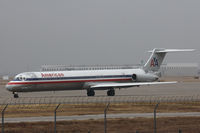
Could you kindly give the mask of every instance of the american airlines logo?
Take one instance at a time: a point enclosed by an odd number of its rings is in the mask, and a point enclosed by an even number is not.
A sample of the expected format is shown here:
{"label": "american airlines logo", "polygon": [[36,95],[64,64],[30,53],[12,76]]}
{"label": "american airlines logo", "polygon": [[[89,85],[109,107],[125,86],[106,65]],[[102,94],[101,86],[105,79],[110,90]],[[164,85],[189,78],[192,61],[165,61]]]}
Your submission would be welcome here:
{"label": "american airlines logo", "polygon": [[42,78],[46,78],[59,77],[64,77],[64,74],[62,73],[41,73]]}
{"label": "american airlines logo", "polygon": [[154,67],[158,66],[158,61],[155,57],[151,59],[151,62],[150,67]]}

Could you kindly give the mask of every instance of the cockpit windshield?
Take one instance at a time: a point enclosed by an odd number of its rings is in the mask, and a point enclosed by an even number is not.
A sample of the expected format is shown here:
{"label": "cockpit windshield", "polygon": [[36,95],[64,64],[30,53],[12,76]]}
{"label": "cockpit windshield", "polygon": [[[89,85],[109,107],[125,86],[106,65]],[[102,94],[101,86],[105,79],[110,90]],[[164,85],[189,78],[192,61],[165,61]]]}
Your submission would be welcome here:
{"label": "cockpit windshield", "polygon": [[22,74],[17,74],[19,75],[15,76],[14,80],[17,81],[25,81],[29,78],[35,78],[37,76],[32,73],[20,73]]}
{"label": "cockpit windshield", "polygon": [[19,81],[20,80],[21,81],[25,81],[26,79],[27,78],[23,75],[19,75],[21,76],[17,76],[13,79]]}

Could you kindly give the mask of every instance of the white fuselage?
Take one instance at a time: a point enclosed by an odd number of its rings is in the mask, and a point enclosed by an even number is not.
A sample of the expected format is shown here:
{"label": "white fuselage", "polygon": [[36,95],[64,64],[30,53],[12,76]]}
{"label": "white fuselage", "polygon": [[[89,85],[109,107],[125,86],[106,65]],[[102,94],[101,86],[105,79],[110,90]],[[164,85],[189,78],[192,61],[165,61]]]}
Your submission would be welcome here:
{"label": "white fuselage", "polygon": [[87,89],[87,96],[94,96],[95,94],[94,90],[108,90],[107,93],[108,96],[115,96],[115,88],[125,88],[143,85],[168,84],[175,83],[177,82],[152,82],[158,80],[158,76],[160,67],[165,57],[166,53],[173,52],[179,52],[194,51],[194,49],[163,49],[155,48],[150,52],[152,53],[150,57],[144,66],[140,69],[136,69],[102,70],[80,71],[67,71],[33,72],[29,72],[18,74],[14,79],[14,80],[9,82],[6,86],[7,90],[13,92],[15,98],[19,98],[17,92],[22,92],[43,91],[47,91],[70,90],[78,90]]}
{"label": "white fuselage", "polygon": [[[43,91],[48,91],[67,90],[77,90],[88,89],[91,84],[100,83],[112,83],[110,82],[115,83],[139,82],[149,82],[156,81],[159,77],[155,75],[150,73],[146,73],[143,69],[120,69],[118,70],[101,70],[79,71],[61,71],[39,72],[28,72],[19,74],[11,81],[6,85],[6,87],[9,91],[16,92],[22,92]],[[101,89],[106,89],[104,88],[98,88]]]}

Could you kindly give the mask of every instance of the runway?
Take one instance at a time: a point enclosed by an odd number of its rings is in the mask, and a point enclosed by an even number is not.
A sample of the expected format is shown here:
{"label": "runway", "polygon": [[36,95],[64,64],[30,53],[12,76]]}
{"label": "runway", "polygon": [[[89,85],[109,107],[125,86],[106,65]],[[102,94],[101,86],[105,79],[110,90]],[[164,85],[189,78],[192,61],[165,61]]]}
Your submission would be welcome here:
{"label": "runway", "polygon": [[[74,104],[79,103],[77,104],[88,103],[106,103],[111,102],[109,103],[132,102],[150,102],[154,103],[159,101],[160,102],[178,102],[182,101],[183,102],[200,101],[200,82],[180,82],[176,84],[164,85],[154,85],[150,86],[134,87],[126,89],[122,89],[120,90],[116,89],[116,96],[110,97],[106,96],[106,91],[96,91],[96,95],[94,97],[90,97],[86,96],[86,90],[74,91],[67,91],[47,92],[19,93],[20,98],[14,99],[12,93],[7,91],[3,85],[0,86],[0,104],[56,104],[60,103],[65,104]],[[6,123],[26,122],[49,121],[54,121],[53,116],[46,116],[44,117],[31,117],[9,118],[5,118]],[[93,115],[61,116],[57,116],[57,121],[72,120],[80,120],[99,119],[103,119],[103,114],[98,115]],[[154,113],[137,113],[127,114],[108,114],[107,117],[110,118],[138,118],[136,117],[152,118]],[[193,116],[196,117],[200,117],[200,112],[192,112],[182,113],[178,113],[157,113],[157,117],[189,117]]]}
{"label": "runway", "polygon": [[[54,117],[52,116],[47,116],[43,117],[42,116],[38,117],[27,117],[9,118],[5,118],[5,123],[12,123],[27,122],[31,122],[50,121],[54,121]],[[104,114],[99,114],[97,115],[84,115],[66,116],[57,116],[57,121],[64,121],[81,120],[91,120],[91,119],[95,120],[102,119],[104,118]],[[154,114],[152,113],[123,113],[121,114],[107,114],[107,118],[112,118],[110,119],[119,118],[153,118]],[[157,117],[200,117],[200,112],[190,112],[182,113],[178,112],[180,113],[157,113]]]}
{"label": "runway", "polygon": [[3,85],[0,86],[0,104],[14,104],[21,103],[25,104],[31,103],[29,104],[40,103],[84,103],[93,102],[91,103],[100,102],[110,102],[108,101],[115,102],[138,102],[142,101],[143,102],[151,100],[152,102],[158,100],[168,101],[173,100],[183,100],[187,101],[194,100],[199,100],[200,102],[200,82],[181,82],[176,84],[160,85],[155,85],[147,86],[135,87],[124,89],[116,89],[116,96],[112,97],[108,97],[106,94],[106,91],[102,90],[103,91],[96,91],[95,90],[96,94],[94,97],[90,97],[86,96],[86,90],[65,91],[47,92],[35,92],[23,93],[19,93],[20,98],[16,99],[14,99],[12,93],[7,91]]}

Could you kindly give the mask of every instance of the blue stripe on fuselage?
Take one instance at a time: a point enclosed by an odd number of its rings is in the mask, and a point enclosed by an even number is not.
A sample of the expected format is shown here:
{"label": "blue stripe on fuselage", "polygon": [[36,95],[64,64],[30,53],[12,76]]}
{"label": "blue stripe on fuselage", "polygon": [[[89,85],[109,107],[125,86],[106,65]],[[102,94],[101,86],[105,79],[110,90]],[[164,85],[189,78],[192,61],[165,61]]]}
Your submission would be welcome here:
{"label": "blue stripe on fuselage", "polygon": [[[24,81],[30,81],[45,80],[65,80],[68,79],[66,80],[80,79],[78,80],[87,79],[93,79],[108,78],[130,78],[133,76],[131,75],[110,75],[106,76],[85,76],[71,77],[58,77],[44,78],[28,78]],[[12,80],[15,81],[22,81],[18,79],[17,79]]]}

